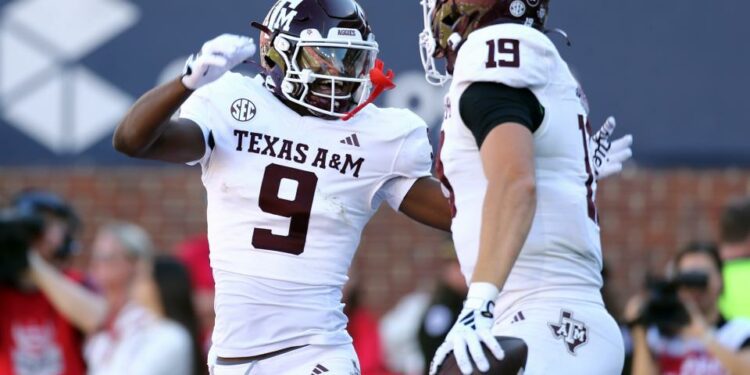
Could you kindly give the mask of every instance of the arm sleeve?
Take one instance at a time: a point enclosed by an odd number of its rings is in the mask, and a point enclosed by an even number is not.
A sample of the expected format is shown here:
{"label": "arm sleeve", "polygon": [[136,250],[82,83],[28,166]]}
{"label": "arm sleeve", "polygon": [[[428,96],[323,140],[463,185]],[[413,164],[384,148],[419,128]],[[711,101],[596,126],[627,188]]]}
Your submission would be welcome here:
{"label": "arm sleeve", "polygon": [[420,121],[420,125],[413,129],[402,141],[393,165],[393,170],[390,179],[384,183],[377,193],[376,198],[380,201],[386,200],[393,209],[398,211],[403,200],[415,182],[420,178],[431,176],[432,162],[432,148],[429,141],[427,127],[422,120],[413,115]]}
{"label": "arm sleeve", "polygon": [[191,166],[198,164],[205,166],[215,145],[212,132],[211,125],[216,123],[216,110],[210,98],[209,86],[205,86],[192,94],[183,104],[180,108],[178,118],[189,120],[197,124],[200,128],[203,134],[206,146],[204,155],[200,159],[186,163]]}
{"label": "arm sleeve", "polygon": [[461,97],[459,107],[462,120],[471,131],[476,139],[477,144],[480,149],[488,134],[496,127],[505,123],[517,123],[526,127],[533,133],[538,129],[544,119],[544,110],[534,94],[528,89],[513,88],[500,83],[484,82],[475,82],[468,87]]}

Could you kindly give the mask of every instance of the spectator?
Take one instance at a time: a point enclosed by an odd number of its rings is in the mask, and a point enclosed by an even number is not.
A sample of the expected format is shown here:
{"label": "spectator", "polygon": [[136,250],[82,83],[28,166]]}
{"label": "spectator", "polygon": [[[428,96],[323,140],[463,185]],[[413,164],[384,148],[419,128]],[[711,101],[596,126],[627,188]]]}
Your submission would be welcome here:
{"label": "spectator", "polygon": [[91,368],[90,374],[123,375],[129,374],[146,375],[177,375],[204,374],[207,369],[198,340],[198,325],[190,290],[190,279],[184,266],[177,261],[167,257],[156,257],[153,262],[143,262],[139,265],[134,284],[132,305],[126,305],[125,310],[111,330],[120,333],[120,337],[110,337],[106,335],[96,335],[90,342],[90,355],[106,359],[97,361]]}
{"label": "spectator", "polygon": [[[722,262],[714,245],[694,244],[678,253],[673,262],[675,276],[674,280],[689,275],[701,275],[705,283],[703,287],[675,284],[677,289],[675,300],[678,308],[667,311],[664,307],[668,297],[661,295],[659,299],[646,300],[640,295],[633,297],[626,308],[625,317],[630,323],[633,346],[633,374],[641,375],[656,374],[700,374],[704,375],[733,374],[750,374],[750,323],[745,320],[735,319],[727,321],[719,312],[717,302],[722,289]],[[686,323],[678,326],[673,333],[662,331],[654,327],[645,327],[643,311],[658,311],[654,308],[644,309],[644,306],[659,306],[661,314],[668,313],[678,317],[667,321],[671,324],[679,321],[679,314],[672,314],[672,310],[684,314]]]}
{"label": "spectator", "polygon": [[137,336],[150,316],[146,310],[132,301],[132,291],[139,266],[150,259],[154,250],[150,237],[143,229],[133,224],[122,222],[113,222],[100,227],[93,241],[90,268],[92,279],[101,292],[109,312],[97,322],[96,333],[90,337],[85,347],[85,356],[91,374],[105,374],[119,345],[130,340],[130,336]]}
{"label": "spectator", "polygon": [[[93,309],[103,311],[103,305],[96,303],[97,299],[85,299],[92,294],[80,285],[82,279],[74,276],[68,271],[66,277],[58,267],[66,263],[74,248],[74,234],[79,221],[72,208],[56,195],[40,191],[28,191],[18,196],[14,202],[15,210],[6,211],[7,215],[3,220],[0,238],[0,249],[3,253],[3,273],[9,272],[0,285],[0,305],[2,309],[0,316],[0,374],[50,374],[77,375],[85,373],[85,366],[81,355],[82,335],[80,330],[86,331],[87,323],[74,318],[72,313],[77,308],[75,304],[45,292],[35,269],[39,263],[47,264],[47,268],[60,275],[61,285],[83,291],[83,302],[93,302]],[[37,230],[24,233],[6,223],[12,217],[36,217],[39,224]],[[62,302],[65,306],[61,309],[58,302]],[[15,269],[7,270],[11,264]]]}
{"label": "spectator", "polygon": [[[468,290],[466,281],[461,271],[452,243],[447,243],[443,246],[442,253],[443,263],[437,286],[432,294],[431,301],[420,324],[419,335],[420,348],[423,355],[425,364],[429,364],[433,357],[436,350],[443,342],[445,337],[460,313]],[[428,365],[423,372],[427,373]]]}
{"label": "spectator", "polygon": [[382,339],[386,362],[390,370],[405,375],[421,375],[426,367],[418,339],[418,332],[422,318],[430,301],[430,293],[418,289],[402,297],[396,305],[382,317],[379,327],[379,331]]}
{"label": "spectator", "polygon": [[354,348],[360,362],[360,369],[363,374],[374,375],[383,375],[387,374],[385,363],[383,359],[377,319],[374,316],[362,303],[362,291],[357,280],[353,277],[346,285],[343,292],[343,300],[345,304],[344,311],[348,319],[347,330],[352,338]]}
{"label": "spectator", "polygon": [[193,299],[195,303],[195,308],[200,324],[200,337],[204,354],[207,354],[211,344],[211,336],[213,329],[215,319],[214,306],[215,286],[212,272],[209,260],[209,243],[206,235],[199,235],[186,240],[176,246],[176,255],[187,268],[191,279],[193,290]]}
{"label": "spectator", "polygon": [[720,230],[721,242],[720,251],[725,264],[723,272],[724,286],[724,292],[720,301],[720,307],[723,314],[728,318],[734,318],[739,317],[750,318],[750,275],[750,197],[730,203],[725,209],[720,220]]}
{"label": "spectator", "polygon": [[131,290],[139,263],[150,258],[154,250],[152,242],[148,234],[141,228],[133,224],[122,222],[112,222],[101,227],[94,238],[90,263],[90,273],[95,284],[106,300],[109,311],[106,322],[99,322],[106,324],[114,321],[130,301]]}

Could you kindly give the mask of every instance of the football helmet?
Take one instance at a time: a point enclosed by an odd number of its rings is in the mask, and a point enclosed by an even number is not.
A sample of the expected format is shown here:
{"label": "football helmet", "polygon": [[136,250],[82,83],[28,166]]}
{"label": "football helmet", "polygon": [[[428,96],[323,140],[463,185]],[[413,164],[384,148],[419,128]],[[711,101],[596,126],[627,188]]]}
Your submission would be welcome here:
{"label": "football helmet", "polygon": [[[547,16],[549,4],[549,0],[422,0],[424,28],[419,37],[420,53],[427,80],[431,84],[441,86],[450,80],[457,53],[463,43],[471,32],[489,25],[501,23],[517,23],[543,30]],[[440,67],[436,59],[445,59],[445,65]]]}
{"label": "football helmet", "polygon": [[266,85],[281,99],[307,109],[311,114],[328,119],[343,118],[353,109],[367,100],[371,87],[369,74],[375,65],[379,48],[363,10],[355,0],[279,0],[270,10],[262,25],[253,23],[255,27],[261,30],[260,43],[261,65],[266,71]]}

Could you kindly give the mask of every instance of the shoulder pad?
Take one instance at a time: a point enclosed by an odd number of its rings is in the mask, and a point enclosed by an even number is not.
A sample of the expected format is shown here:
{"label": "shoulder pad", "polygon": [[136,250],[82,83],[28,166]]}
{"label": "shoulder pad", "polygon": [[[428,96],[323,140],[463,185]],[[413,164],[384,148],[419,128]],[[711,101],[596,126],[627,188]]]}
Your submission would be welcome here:
{"label": "shoulder pad", "polygon": [[454,85],[470,82],[496,82],[517,88],[535,88],[547,84],[552,66],[559,55],[554,45],[544,34],[533,28],[516,24],[501,24],[484,28],[473,32],[460,49],[455,66],[453,75]]}

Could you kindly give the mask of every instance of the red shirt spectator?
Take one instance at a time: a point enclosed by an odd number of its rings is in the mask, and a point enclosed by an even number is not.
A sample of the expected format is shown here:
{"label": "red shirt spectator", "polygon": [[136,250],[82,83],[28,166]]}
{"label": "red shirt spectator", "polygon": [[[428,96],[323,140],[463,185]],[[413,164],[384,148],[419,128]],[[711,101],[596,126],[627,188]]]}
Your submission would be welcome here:
{"label": "red shirt spectator", "polygon": [[86,373],[82,354],[82,335],[54,308],[46,297],[39,291],[26,292],[0,285],[0,299],[3,303],[0,319],[0,374],[19,375],[78,375]]}
{"label": "red shirt spectator", "polygon": [[215,320],[214,306],[215,286],[209,259],[209,243],[206,235],[197,235],[178,244],[175,248],[175,255],[186,267],[190,275],[193,291],[193,298],[200,325],[200,338],[206,355],[211,345],[211,337]]}
{"label": "red shirt spectator", "polygon": [[362,308],[358,308],[350,314],[347,330],[352,337],[354,349],[358,356],[360,363],[362,374],[371,375],[385,375],[389,373],[385,368],[382,354],[380,338],[378,328],[378,322],[374,316],[368,311]]}
{"label": "red shirt spectator", "polygon": [[353,345],[358,357],[360,364],[361,373],[365,375],[386,375],[390,374],[385,363],[382,351],[378,322],[374,315],[364,306],[361,304],[362,292],[356,279],[352,279],[345,287],[343,293],[343,299],[345,303],[344,313],[347,315],[348,320],[347,330],[353,341]]}

